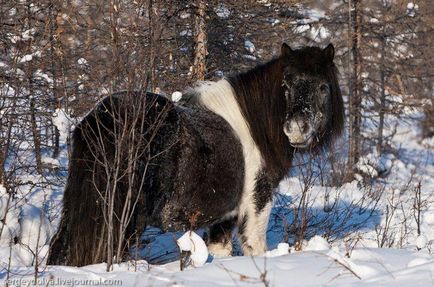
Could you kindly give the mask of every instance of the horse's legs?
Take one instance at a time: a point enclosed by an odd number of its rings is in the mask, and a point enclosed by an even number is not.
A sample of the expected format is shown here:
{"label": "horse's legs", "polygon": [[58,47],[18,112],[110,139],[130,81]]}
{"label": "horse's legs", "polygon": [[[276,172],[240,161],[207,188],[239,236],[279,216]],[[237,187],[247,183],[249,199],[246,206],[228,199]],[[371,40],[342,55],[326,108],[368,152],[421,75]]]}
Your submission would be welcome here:
{"label": "horse's legs", "polygon": [[264,254],[267,248],[266,241],[266,232],[272,205],[272,194],[274,185],[267,174],[263,170],[257,174],[253,192],[251,192],[246,194],[240,207],[239,220],[239,237],[242,249],[243,249],[244,255],[259,255]]}
{"label": "horse's legs", "polygon": [[132,255],[135,260],[139,258],[134,258],[134,254],[130,254],[129,252],[131,248],[135,248],[137,252],[140,247],[140,238],[144,231],[147,225],[145,218],[147,218],[140,212],[144,210],[143,203],[142,205],[140,201],[136,206],[133,211],[133,215],[132,219],[127,228],[124,240],[125,247],[125,251],[123,254],[123,261],[130,260]]}
{"label": "horse's legs", "polygon": [[239,238],[244,255],[248,256],[252,256],[261,255],[265,252],[267,248],[266,239],[266,232],[271,209],[272,205],[270,201],[260,212],[246,210],[240,219],[239,228]]}
{"label": "horse's legs", "polygon": [[216,224],[210,227],[208,245],[208,249],[210,253],[214,256],[220,257],[229,256],[232,254],[232,231],[236,224],[237,219],[236,217]]}

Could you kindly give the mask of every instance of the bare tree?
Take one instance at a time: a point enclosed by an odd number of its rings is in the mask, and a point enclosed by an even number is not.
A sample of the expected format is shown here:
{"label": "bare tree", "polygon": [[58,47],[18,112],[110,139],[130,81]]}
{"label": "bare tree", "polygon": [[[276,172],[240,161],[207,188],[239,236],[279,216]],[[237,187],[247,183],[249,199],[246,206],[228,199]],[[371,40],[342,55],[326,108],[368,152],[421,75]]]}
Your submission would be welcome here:
{"label": "bare tree", "polygon": [[195,53],[193,69],[193,76],[198,80],[204,80],[206,72],[207,43],[206,22],[205,17],[206,19],[206,5],[204,0],[198,0],[197,5],[195,19],[196,38],[195,39]]}
{"label": "bare tree", "polygon": [[349,91],[350,91],[349,98],[349,142],[348,167],[347,171],[349,172],[348,177],[351,177],[354,170],[354,166],[357,162],[360,156],[361,130],[361,112],[362,114],[361,105],[362,102],[361,95],[362,84],[361,79],[361,66],[360,49],[362,33],[361,30],[362,19],[361,12],[361,1],[357,0],[349,1],[349,11],[350,15],[349,19],[350,23],[349,27],[351,27],[349,31],[351,48],[352,62],[352,74],[350,78]]}

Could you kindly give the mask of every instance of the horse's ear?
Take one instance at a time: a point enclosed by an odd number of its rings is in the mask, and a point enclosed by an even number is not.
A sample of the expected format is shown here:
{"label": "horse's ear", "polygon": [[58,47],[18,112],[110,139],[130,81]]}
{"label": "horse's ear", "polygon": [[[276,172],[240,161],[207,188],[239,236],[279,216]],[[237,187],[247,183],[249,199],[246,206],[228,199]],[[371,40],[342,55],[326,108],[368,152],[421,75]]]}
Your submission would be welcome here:
{"label": "horse's ear", "polygon": [[332,62],[334,58],[334,46],[330,43],[323,51],[326,59],[327,61]]}
{"label": "horse's ear", "polygon": [[290,56],[293,52],[293,50],[285,43],[283,43],[281,47],[281,55],[284,56]]}

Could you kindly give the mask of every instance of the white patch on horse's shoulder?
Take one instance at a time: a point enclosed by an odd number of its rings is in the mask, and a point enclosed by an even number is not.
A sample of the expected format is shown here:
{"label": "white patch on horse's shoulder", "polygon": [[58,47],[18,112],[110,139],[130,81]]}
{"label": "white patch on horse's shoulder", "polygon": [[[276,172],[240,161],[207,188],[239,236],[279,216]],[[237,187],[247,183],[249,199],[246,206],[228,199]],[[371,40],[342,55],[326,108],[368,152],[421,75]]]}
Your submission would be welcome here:
{"label": "white patch on horse's shoulder", "polygon": [[255,169],[255,174],[262,164],[262,159],[258,148],[252,137],[249,126],[244,117],[236,99],[235,93],[231,85],[225,78],[216,82],[211,82],[207,81],[202,83],[194,89],[198,94],[200,105],[214,112],[226,120],[232,128],[242,144],[244,156],[247,165]]}
{"label": "white patch on horse's shoulder", "polygon": [[230,125],[239,139],[244,148],[249,148],[245,153],[251,149],[259,151],[251,135],[249,126],[244,117],[236,99],[235,93],[231,85],[225,78],[216,82],[202,82],[199,86],[194,89],[198,94],[200,105],[214,112],[226,120]]}
{"label": "white patch on horse's shoulder", "polygon": [[235,134],[239,139],[242,146],[245,164],[245,174],[243,194],[239,211],[240,218],[245,214],[252,216],[255,212],[254,197],[253,199],[257,174],[263,165],[262,156],[251,134],[249,126],[243,115],[240,107],[237,101],[234,89],[225,78],[216,82],[204,82],[194,89],[198,93],[199,105],[212,111],[226,120],[232,128]]}

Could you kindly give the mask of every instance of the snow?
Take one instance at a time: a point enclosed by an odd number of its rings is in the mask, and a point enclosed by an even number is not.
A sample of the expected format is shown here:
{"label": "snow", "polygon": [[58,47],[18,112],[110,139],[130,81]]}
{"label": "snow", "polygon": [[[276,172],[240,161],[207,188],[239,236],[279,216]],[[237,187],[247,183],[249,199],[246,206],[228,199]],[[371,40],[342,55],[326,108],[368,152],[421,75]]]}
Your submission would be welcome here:
{"label": "snow", "polygon": [[277,248],[269,251],[267,251],[265,255],[268,257],[273,257],[285,255],[289,254],[290,250],[290,247],[288,243],[279,243],[277,246]]}
{"label": "snow", "polygon": [[26,55],[21,58],[20,58],[18,62],[21,63],[27,62],[32,60],[33,59],[33,55],[31,54],[27,54],[29,55]]}
{"label": "snow", "polygon": [[231,13],[229,9],[222,3],[220,3],[215,7],[214,11],[219,18],[224,19],[228,19]]}
{"label": "snow", "polygon": [[425,223],[429,225],[434,225],[434,212],[426,212],[424,216],[423,215],[424,221]]}
{"label": "snow", "polygon": [[244,44],[244,48],[250,53],[253,54],[255,51],[255,47],[253,43],[249,40],[245,40]]}
{"label": "snow", "polygon": [[17,11],[17,9],[15,8],[11,8],[9,11],[9,16],[13,16],[16,15]]}
{"label": "snow", "polygon": [[56,109],[52,117],[52,121],[53,123],[57,128],[59,132],[60,138],[61,141],[66,142],[67,139],[69,135],[72,123],[72,121],[69,115],[62,109]]}
{"label": "snow", "polygon": [[315,21],[315,22],[320,20],[326,17],[325,15],[325,11],[323,10],[315,9],[311,9],[307,11],[306,12],[305,14],[309,17],[311,21]]}
{"label": "snow", "polygon": [[204,265],[207,260],[209,255],[208,250],[206,244],[200,236],[193,231],[188,231],[176,241],[181,251],[190,251],[191,253],[190,257],[192,261],[192,265],[195,267],[199,267]]}
{"label": "snow", "polygon": [[172,93],[171,98],[173,102],[178,102],[182,97],[182,93],[178,91],[176,91]]}
{"label": "snow", "polygon": [[389,172],[393,165],[393,162],[396,160],[394,154],[384,154],[379,156],[377,152],[373,152],[361,157],[357,165],[357,169],[361,172],[369,175],[372,177],[377,177],[381,173]]}
{"label": "snow", "polygon": [[190,17],[191,15],[192,14],[185,11],[181,11],[179,14],[179,17],[182,19],[186,19]]}
{"label": "snow", "polygon": [[294,28],[294,32],[297,33],[299,33],[300,34],[305,32],[311,29],[310,25],[304,24],[303,25],[299,25]]}
{"label": "snow", "polygon": [[280,23],[281,22],[280,20],[275,18],[270,17],[265,20],[270,23],[272,26],[273,27]]}
{"label": "snow", "polygon": [[19,218],[20,230],[20,235],[19,237],[20,243],[27,247],[34,253],[40,252],[38,250],[48,244],[51,238],[52,234],[52,230],[51,225],[43,211],[35,206],[30,204],[25,204],[27,205],[22,206]]}
{"label": "snow", "polygon": [[314,27],[310,28],[309,34],[310,32],[310,38],[313,39],[317,39],[322,40],[330,38],[330,33],[326,28],[321,26],[322,27],[316,28]]}
{"label": "snow", "polygon": [[7,199],[6,190],[4,186],[0,184],[0,219],[4,218],[7,212]]}
{"label": "snow", "polygon": [[25,63],[33,60],[34,57],[41,57],[42,54],[41,51],[38,51],[34,52],[35,53],[25,55],[18,60],[18,63]]}
{"label": "snow", "polygon": [[59,167],[60,165],[60,164],[59,160],[54,158],[48,157],[42,157],[41,160],[42,163],[48,165],[50,165],[54,167]]}
{"label": "snow", "polygon": [[411,16],[415,16],[414,15],[414,11],[419,9],[419,5],[412,2],[411,2],[407,4],[407,12],[412,11],[413,14],[411,15],[410,14],[409,12],[410,17]]}
{"label": "snow", "polygon": [[243,58],[253,61],[256,61],[257,59],[255,56],[251,55],[242,55]]}
{"label": "snow", "polygon": [[84,58],[79,58],[77,61],[78,64],[81,65],[85,65],[89,62]]}
{"label": "snow", "polygon": [[428,240],[426,236],[422,234],[423,235],[419,235],[416,239],[416,242],[415,243],[418,249],[422,249],[426,247],[428,243]]}
{"label": "snow", "polygon": [[179,33],[179,36],[183,37],[187,36],[191,37],[193,34],[192,30],[190,29],[186,29],[188,30],[184,30]]}
{"label": "snow", "polygon": [[36,30],[35,28],[31,28],[33,29],[29,29],[23,32],[21,36],[22,40],[33,40],[33,35],[35,34]]}
{"label": "snow", "polygon": [[20,227],[18,221],[18,215],[17,211],[12,208],[12,204],[10,201],[9,197],[5,192],[4,187],[0,185],[0,229],[2,232],[0,235],[0,246],[9,246],[10,242],[14,240],[14,238],[18,235],[20,231]]}
{"label": "snow", "polygon": [[[193,287],[216,286],[264,286],[264,281],[270,286],[404,286],[432,286],[432,275],[434,271],[434,259],[432,255],[425,252],[420,252],[391,249],[367,248],[357,248],[347,257],[342,250],[338,252],[332,250],[295,252],[275,257],[239,257],[215,259],[202,267],[180,271],[178,262],[174,262],[163,265],[149,265],[146,261],[127,262],[114,266],[113,272],[105,273],[106,264],[99,264],[82,267],[49,266],[39,275],[38,282],[46,286],[51,279],[51,285],[58,286],[66,285],[70,282],[78,286],[89,285],[96,285],[100,282],[104,282],[119,286],[186,286]],[[32,268],[18,267],[10,274],[9,285],[28,284],[34,278]],[[0,278],[0,284],[5,283],[6,277]]]}
{"label": "snow", "polygon": [[306,248],[303,250],[310,251],[330,250],[330,246],[328,243],[323,237],[317,235],[312,238],[311,238],[307,244]]}
{"label": "snow", "polygon": [[220,70],[216,70],[218,71],[215,71],[215,76],[219,78],[223,78],[224,76],[224,72]]}
{"label": "snow", "polygon": [[289,14],[293,14],[297,15],[297,19],[294,23],[298,24],[298,25],[315,23],[316,22],[320,21],[322,19],[326,18],[326,13],[324,10],[316,9],[306,9],[300,6],[301,7],[297,7],[297,10],[288,9]]}
{"label": "snow", "polygon": [[[10,41],[14,44],[15,44],[19,41],[25,41],[32,40],[34,35],[36,31],[35,27],[30,29],[26,30],[19,35],[17,35],[10,33],[7,34]],[[9,11],[12,12],[14,14],[16,13],[16,9],[14,8]]]}
{"label": "snow", "polygon": [[38,69],[34,72],[34,76],[35,78],[44,79],[47,83],[51,84],[53,83],[53,79],[48,75],[41,70],[42,69]]}

